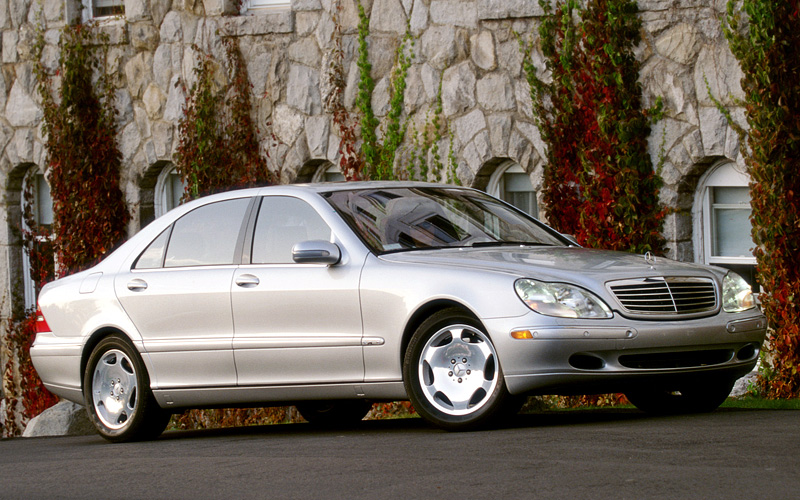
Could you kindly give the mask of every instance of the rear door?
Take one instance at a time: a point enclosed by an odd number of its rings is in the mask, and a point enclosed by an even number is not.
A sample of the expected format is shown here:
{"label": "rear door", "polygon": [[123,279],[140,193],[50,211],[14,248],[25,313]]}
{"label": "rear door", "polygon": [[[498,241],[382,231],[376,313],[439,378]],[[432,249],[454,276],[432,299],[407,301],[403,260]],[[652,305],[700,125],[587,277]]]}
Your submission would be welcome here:
{"label": "rear door", "polygon": [[124,308],[141,334],[145,347],[154,366],[153,379],[159,388],[230,386],[237,384],[232,348],[233,326],[230,298],[230,289],[235,268],[241,259],[245,222],[253,198],[239,198],[204,205],[184,215],[152,242],[137,260],[129,272],[118,275],[115,281],[116,292]]}

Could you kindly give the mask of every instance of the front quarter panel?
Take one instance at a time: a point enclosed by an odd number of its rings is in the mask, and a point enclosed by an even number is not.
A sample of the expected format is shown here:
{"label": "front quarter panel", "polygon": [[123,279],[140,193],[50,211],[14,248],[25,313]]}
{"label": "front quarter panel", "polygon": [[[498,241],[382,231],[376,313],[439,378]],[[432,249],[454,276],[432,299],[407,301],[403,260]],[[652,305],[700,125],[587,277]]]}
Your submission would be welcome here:
{"label": "front quarter panel", "polygon": [[[361,291],[365,342],[364,355],[366,382],[397,381],[402,379],[402,353],[405,328],[416,312],[433,302],[444,301],[459,305],[470,311],[480,319],[499,317],[520,317],[530,312],[515,294],[513,284],[516,277],[508,274],[463,268],[404,262],[390,262],[370,255],[367,260],[362,276]],[[375,344],[366,344],[373,338],[379,341]]]}

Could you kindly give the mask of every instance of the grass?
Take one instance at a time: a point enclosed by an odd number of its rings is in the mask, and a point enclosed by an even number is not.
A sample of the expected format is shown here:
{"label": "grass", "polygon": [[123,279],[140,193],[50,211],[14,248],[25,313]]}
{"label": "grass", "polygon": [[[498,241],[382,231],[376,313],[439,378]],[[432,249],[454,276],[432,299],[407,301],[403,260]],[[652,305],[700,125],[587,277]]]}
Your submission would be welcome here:
{"label": "grass", "polygon": [[748,396],[741,398],[729,398],[720,406],[723,408],[758,409],[779,410],[800,410],[800,399],[765,399],[753,396]]}

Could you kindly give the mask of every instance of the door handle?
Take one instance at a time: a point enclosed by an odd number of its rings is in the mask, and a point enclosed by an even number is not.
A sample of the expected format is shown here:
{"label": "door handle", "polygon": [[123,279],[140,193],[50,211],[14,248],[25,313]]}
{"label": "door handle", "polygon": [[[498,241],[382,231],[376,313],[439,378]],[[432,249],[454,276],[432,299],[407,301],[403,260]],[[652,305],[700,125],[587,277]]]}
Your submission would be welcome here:
{"label": "door handle", "polygon": [[245,288],[251,288],[256,286],[260,283],[259,279],[255,276],[250,274],[244,274],[237,277],[235,281],[236,285]]}
{"label": "door handle", "polygon": [[143,291],[147,289],[148,285],[144,280],[140,279],[133,279],[127,284],[127,288],[132,291],[137,292]]}

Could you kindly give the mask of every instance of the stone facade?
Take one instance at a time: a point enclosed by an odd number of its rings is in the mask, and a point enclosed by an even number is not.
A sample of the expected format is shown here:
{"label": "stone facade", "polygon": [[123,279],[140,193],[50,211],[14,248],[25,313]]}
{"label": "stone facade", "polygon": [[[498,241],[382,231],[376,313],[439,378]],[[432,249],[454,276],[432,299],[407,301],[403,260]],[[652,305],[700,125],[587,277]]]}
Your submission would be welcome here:
{"label": "stone facade", "polygon": [[[170,164],[178,141],[177,126],[186,97],[179,82],[192,85],[195,46],[222,60],[221,31],[238,37],[256,97],[253,113],[262,132],[270,125],[281,144],[271,156],[283,182],[310,180],[315,169],[326,162],[337,163],[338,140],[331,116],[324,111],[325,63],[331,52],[337,17],[341,25],[345,64],[344,104],[353,109],[358,76],[355,60],[358,18],[355,0],[341,0],[341,11],[335,16],[336,0],[292,0],[289,6],[237,14],[234,0],[125,0],[126,17],[102,22],[101,28],[111,36],[111,59],[117,63],[118,140],[123,157],[122,187],[134,217],[129,228],[132,234],[152,217],[153,189],[159,171]],[[372,104],[379,115],[386,114],[390,75],[395,51],[408,27],[415,38],[415,58],[409,72],[405,103],[406,113],[419,124],[434,105],[441,83],[443,106],[458,163],[458,175],[464,185],[485,188],[495,167],[511,159],[530,173],[535,189],[540,187],[545,146],[535,126],[516,33],[534,37],[542,12],[536,0],[361,0],[370,17],[370,54],[376,86]],[[664,226],[671,258],[693,261],[692,207],[699,178],[716,161],[726,158],[740,163],[737,136],[710,100],[706,84],[742,124],[744,111],[734,106],[734,99],[743,97],[739,82],[742,73],[728,48],[720,26],[727,0],[639,0],[644,40],[637,49],[646,104],[663,95],[668,116],[653,129],[650,154],[657,162],[662,143],[665,151],[663,203],[673,209]],[[7,318],[21,274],[21,250],[11,228],[19,224],[21,177],[26,169],[45,166],[40,110],[30,58],[37,24],[45,26],[45,65],[55,68],[60,27],[81,15],[76,0],[1,0],[0,5],[2,71],[0,75],[0,187],[3,205],[0,233],[2,316]],[[267,136],[261,145],[274,148]]]}

